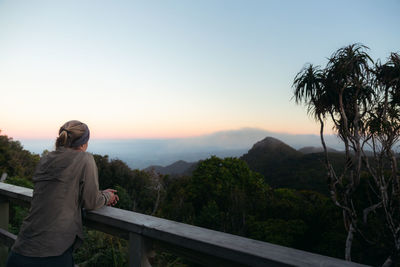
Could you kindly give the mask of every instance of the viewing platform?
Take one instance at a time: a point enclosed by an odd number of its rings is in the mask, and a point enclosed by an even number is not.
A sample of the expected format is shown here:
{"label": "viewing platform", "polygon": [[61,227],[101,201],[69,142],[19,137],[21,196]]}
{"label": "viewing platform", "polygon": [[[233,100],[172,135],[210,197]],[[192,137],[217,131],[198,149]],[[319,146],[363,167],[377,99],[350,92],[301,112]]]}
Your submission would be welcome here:
{"label": "viewing platform", "polygon": [[[206,266],[264,266],[281,267],[286,266],[317,267],[355,267],[368,266],[334,258],[303,251],[216,231],[134,212],[111,207],[104,207],[98,210],[88,212],[84,222],[85,226],[116,236],[129,240],[129,267],[149,266],[148,256],[155,250],[168,252]],[[0,182],[0,229],[0,243],[8,247],[12,246],[16,236],[7,232],[9,217],[9,202],[15,203],[29,207],[33,190]]]}

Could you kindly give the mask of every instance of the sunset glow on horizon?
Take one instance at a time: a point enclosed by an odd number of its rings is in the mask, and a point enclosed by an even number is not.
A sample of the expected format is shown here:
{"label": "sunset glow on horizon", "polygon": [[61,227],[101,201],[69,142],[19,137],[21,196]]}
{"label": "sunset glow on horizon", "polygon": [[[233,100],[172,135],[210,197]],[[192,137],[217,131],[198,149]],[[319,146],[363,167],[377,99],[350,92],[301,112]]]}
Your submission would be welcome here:
{"label": "sunset glow on horizon", "polygon": [[[149,127],[141,130],[136,127],[134,131],[128,128],[113,128],[112,126],[110,130],[107,125],[103,126],[102,124],[98,125],[88,123],[91,131],[91,138],[94,139],[164,139],[185,138],[189,138],[212,134],[217,132],[237,130],[248,128],[263,130],[276,133],[291,134],[318,134],[319,126],[315,123],[313,130],[309,127],[302,129],[296,129],[296,131],[290,131],[290,129],[275,129],[271,130],[267,128],[256,127],[224,128],[208,129],[210,130],[195,128],[191,129],[185,128],[185,131],[175,132],[168,128],[163,129],[159,128],[150,129]],[[0,130],[2,135],[6,135],[16,140],[23,139],[54,139],[58,134],[58,130],[61,125],[55,124],[53,126],[48,124],[39,125],[27,124],[24,128],[17,125],[14,129],[11,123],[11,131]],[[329,134],[331,130],[327,129],[327,133]],[[87,121],[81,121],[87,123]]]}
{"label": "sunset glow on horizon", "polygon": [[367,45],[374,60],[385,60],[391,52],[399,52],[400,37],[398,33],[400,1],[339,1],[335,2],[307,1],[144,1],[140,2],[122,1],[0,1],[0,85],[1,99],[0,132],[15,139],[32,139],[55,138],[59,127],[68,120],[77,119],[88,124],[93,138],[123,139],[142,138],[173,138],[192,137],[248,127],[283,133],[298,134],[319,134],[319,126],[307,113],[304,107],[296,105],[292,99],[292,83],[295,76],[307,62],[325,66],[327,57],[340,47],[357,42]]}

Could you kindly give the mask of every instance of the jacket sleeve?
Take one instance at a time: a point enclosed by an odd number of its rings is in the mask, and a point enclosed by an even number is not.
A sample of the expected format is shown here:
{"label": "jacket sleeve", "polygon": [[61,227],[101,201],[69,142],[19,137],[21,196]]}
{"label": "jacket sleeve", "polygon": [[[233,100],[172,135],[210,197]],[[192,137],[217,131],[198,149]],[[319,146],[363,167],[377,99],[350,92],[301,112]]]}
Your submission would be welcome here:
{"label": "jacket sleeve", "polygon": [[99,190],[98,176],[98,172],[96,164],[92,155],[88,153],[85,159],[86,160],[83,171],[83,176],[81,181],[82,207],[88,210],[92,210],[97,209],[107,204],[111,196],[109,192],[104,192]]}

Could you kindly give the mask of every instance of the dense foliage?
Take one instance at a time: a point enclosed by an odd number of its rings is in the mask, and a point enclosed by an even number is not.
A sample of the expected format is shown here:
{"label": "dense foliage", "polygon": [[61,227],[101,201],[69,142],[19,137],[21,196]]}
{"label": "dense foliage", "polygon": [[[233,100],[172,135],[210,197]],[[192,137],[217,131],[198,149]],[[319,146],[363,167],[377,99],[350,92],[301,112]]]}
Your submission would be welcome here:
{"label": "dense foliage", "polygon": [[14,177],[14,176],[30,178],[39,160],[39,155],[33,154],[26,150],[24,150],[20,143],[5,135],[0,135],[0,176],[4,173],[8,174],[8,176]]}
{"label": "dense foliage", "polygon": [[[262,152],[254,153],[250,151],[242,157],[252,170],[259,172],[264,178],[266,183],[273,187],[281,187],[304,190],[312,190],[328,196],[329,192],[327,185],[326,171],[324,167],[324,157],[323,153],[295,154],[289,154],[285,156],[276,155],[265,157],[262,154],[272,154],[268,149]],[[329,153],[334,168],[337,169],[344,166],[345,162],[341,153],[333,153]]]}
{"label": "dense foliage", "polygon": [[[244,161],[234,158],[223,159],[212,157],[199,163],[192,176],[176,178],[138,170],[132,170],[121,160],[111,160],[106,156],[94,155],[99,171],[100,188],[116,188],[120,197],[117,207],[157,216],[274,243],[337,257],[343,257],[342,251],[338,248],[344,237],[344,232],[341,226],[340,215],[326,197],[316,192],[287,189],[272,189],[260,174],[251,171]],[[83,266],[126,266],[127,241],[86,228],[86,241],[75,254],[75,260]],[[159,251],[152,261],[155,266],[164,266],[170,264],[177,266],[191,265],[191,263],[172,255]],[[27,208],[13,206],[11,210],[10,231],[17,233],[20,225],[27,212]],[[7,179],[9,183],[30,187],[33,168],[24,178],[14,176]],[[11,169],[9,173],[18,173],[18,169]],[[7,138],[9,142],[15,142]]]}
{"label": "dense foliage", "polygon": [[[94,155],[98,165],[100,184],[102,188],[111,187],[118,188],[121,200],[118,207],[212,229],[231,233],[278,244],[332,256],[343,258],[343,252],[338,248],[345,237],[345,233],[342,229],[340,215],[328,198],[319,193],[310,191],[299,191],[291,189],[273,189],[266,183],[261,175],[250,170],[244,161],[234,158],[221,159],[216,157],[212,157],[199,163],[192,176],[174,178],[137,170],[132,170],[120,160],[109,160],[107,156]],[[152,262],[156,265],[162,266],[168,263],[183,265],[191,264],[184,260],[159,252]],[[91,251],[87,253],[78,253],[77,260],[83,261],[87,264],[92,261],[91,256],[95,251],[92,243],[86,242],[82,249]],[[125,242],[107,237],[110,242],[109,246],[115,248]],[[103,257],[108,257],[103,246],[98,248]]]}

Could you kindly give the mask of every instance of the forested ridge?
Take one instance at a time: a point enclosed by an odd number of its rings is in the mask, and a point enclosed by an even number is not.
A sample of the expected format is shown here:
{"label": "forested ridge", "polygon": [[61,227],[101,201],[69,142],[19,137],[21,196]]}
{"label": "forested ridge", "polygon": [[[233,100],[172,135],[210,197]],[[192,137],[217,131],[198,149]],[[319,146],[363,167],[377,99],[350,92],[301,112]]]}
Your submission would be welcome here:
{"label": "forested ridge", "polygon": [[[325,194],[310,190],[299,190],[269,185],[263,175],[250,169],[246,161],[236,158],[222,158],[211,157],[198,163],[191,175],[176,177],[159,174],[153,171],[132,170],[123,161],[109,158],[105,155],[93,155],[98,166],[100,188],[117,188],[120,201],[116,207],[238,235],[339,258],[344,258],[344,244],[346,236],[341,212]],[[93,230],[85,229],[86,242],[75,254],[75,260],[82,266],[126,266],[127,241]],[[31,177],[40,157],[24,150],[20,143],[6,136],[0,135],[0,170],[9,174],[6,182],[23,186],[32,187]],[[379,245],[372,245],[355,236],[353,261],[374,265],[380,264],[384,261],[389,247],[384,228],[376,217],[374,223],[370,230]],[[158,251],[152,261],[155,266],[194,266],[192,262]],[[10,231],[17,233],[21,223],[28,210],[12,204],[11,211]],[[287,170],[293,167],[283,163],[279,167]],[[361,201],[369,199],[359,190]],[[368,176],[362,178],[362,183],[367,187]],[[309,175],[313,177],[314,173],[310,171]],[[307,168],[302,169],[307,175]]]}
{"label": "forested ridge", "polygon": [[[283,187],[301,190],[310,190],[319,192],[325,195],[329,194],[326,177],[326,170],[324,166],[324,156],[321,148],[313,147],[308,147],[296,150],[278,139],[271,137],[268,137],[258,142],[246,153],[239,158],[246,162],[251,170],[258,172],[262,175],[266,183],[275,188]],[[165,167],[157,166],[150,166],[144,170],[151,171],[153,170],[162,174],[167,174],[173,177],[187,176],[191,176],[199,163],[199,162],[192,162],[178,161]],[[335,168],[339,168],[343,166],[345,162],[343,157],[344,153],[343,151],[330,150],[329,154]]]}

